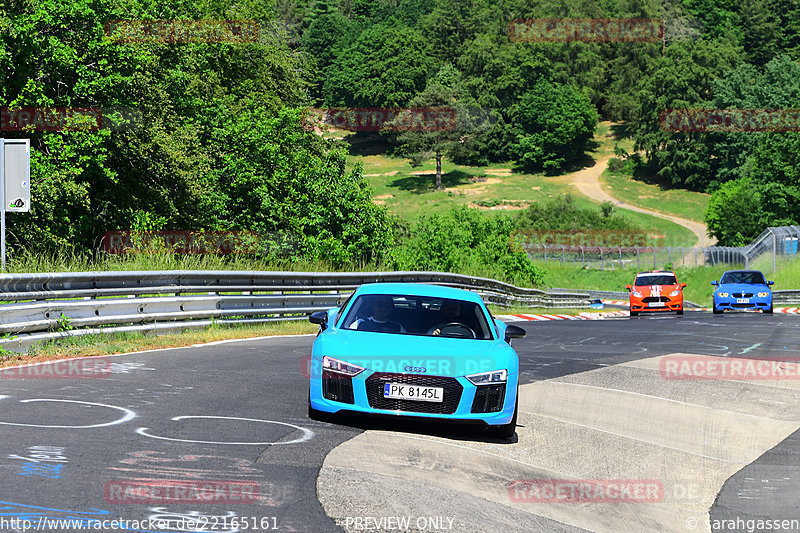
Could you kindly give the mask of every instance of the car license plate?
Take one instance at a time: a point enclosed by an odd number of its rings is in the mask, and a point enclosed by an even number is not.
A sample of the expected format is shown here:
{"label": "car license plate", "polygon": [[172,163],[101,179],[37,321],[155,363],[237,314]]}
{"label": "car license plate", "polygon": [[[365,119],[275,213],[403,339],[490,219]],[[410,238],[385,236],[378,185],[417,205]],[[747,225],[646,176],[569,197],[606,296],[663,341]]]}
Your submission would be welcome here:
{"label": "car license plate", "polygon": [[443,388],[435,387],[428,387],[394,383],[385,383],[384,388],[384,397],[390,399],[411,400],[416,401],[439,402],[443,402]]}
{"label": "car license plate", "polygon": [[664,307],[664,302],[650,302],[648,305],[648,307]]}
{"label": "car license plate", "polygon": [[737,298],[737,303],[744,304],[750,303],[748,298]]}

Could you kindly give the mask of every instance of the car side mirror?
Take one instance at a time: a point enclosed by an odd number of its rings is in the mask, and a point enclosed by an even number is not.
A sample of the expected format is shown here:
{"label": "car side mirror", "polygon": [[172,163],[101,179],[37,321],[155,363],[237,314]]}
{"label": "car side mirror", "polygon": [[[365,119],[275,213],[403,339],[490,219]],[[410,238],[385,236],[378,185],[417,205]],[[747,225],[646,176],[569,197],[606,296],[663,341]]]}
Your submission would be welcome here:
{"label": "car side mirror", "polygon": [[309,316],[309,320],[311,323],[320,325],[323,330],[326,329],[327,325],[328,315],[327,311],[318,311],[313,313]]}
{"label": "car side mirror", "polygon": [[632,285],[629,284],[625,286],[626,289],[630,291],[632,290]]}
{"label": "car side mirror", "polygon": [[508,342],[514,338],[524,338],[527,333],[524,329],[518,326],[510,324],[506,328],[505,337],[505,341]]}
{"label": "car side mirror", "polygon": [[774,281],[769,281],[768,280],[767,285],[774,285]]}
{"label": "car side mirror", "polygon": [[681,283],[680,286],[682,289],[686,287],[687,287],[687,283]]}
{"label": "car side mirror", "polygon": [[718,281],[714,280],[716,281],[712,281],[711,284],[711,285],[716,286],[718,285]]}

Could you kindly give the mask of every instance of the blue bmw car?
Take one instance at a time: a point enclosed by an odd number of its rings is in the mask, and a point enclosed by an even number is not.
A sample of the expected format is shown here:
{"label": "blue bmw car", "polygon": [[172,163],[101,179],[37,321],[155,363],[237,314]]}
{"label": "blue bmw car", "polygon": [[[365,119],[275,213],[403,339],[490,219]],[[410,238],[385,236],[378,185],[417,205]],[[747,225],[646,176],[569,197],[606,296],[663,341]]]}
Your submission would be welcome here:
{"label": "blue bmw car", "polygon": [[481,425],[497,436],[508,438],[514,435],[516,426],[519,358],[510,344],[512,338],[525,337],[525,330],[494,319],[479,295],[468,291],[433,285],[402,283],[377,283],[360,286],[341,307],[315,313],[309,319],[320,326],[320,332],[313,343],[309,390],[309,416],[315,418],[324,413],[361,413],[444,420]]}
{"label": "blue bmw car", "polygon": [[753,270],[736,270],[725,272],[719,281],[712,281],[712,285],[716,286],[713,296],[713,314],[720,314],[727,310],[760,310],[766,313],[773,313],[773,302],[771,286],[774,281],[766,281],[762,272]]}

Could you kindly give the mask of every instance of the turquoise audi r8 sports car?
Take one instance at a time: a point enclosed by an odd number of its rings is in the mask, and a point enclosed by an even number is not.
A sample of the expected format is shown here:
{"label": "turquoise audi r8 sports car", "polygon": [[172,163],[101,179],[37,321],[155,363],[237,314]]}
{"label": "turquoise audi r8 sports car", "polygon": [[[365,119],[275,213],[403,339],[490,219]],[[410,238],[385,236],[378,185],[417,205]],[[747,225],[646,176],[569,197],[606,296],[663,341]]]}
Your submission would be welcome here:
{"label": "turquoise audi r8 sports car", "polygon": [[507,438],[514,435],[516,426],[519,358],[511,345],[511,338],[525,337],[525,330],[494,319],[479,296],[469,291],[433,285],[402,283],[377,283],[360,286],[342,307],[314,313],[309,319],[320,326],[320,332],[313,343],[309,387],[309,416],[317,417],[324,413],[355,413],[436,419],[479,424],[498,436]]}
{"label": "turquoise audi r8 sports car", "polygon": [[773,313],[773,295],[770,287],[774,282],[765,280],[764,276],[760,271],[750,270],[735,270],[725,272],[718,282],[714,280],[711,284],[716,286],[713,295],[713,314],[720,314],[727,310],[760,310],[765,313]]}

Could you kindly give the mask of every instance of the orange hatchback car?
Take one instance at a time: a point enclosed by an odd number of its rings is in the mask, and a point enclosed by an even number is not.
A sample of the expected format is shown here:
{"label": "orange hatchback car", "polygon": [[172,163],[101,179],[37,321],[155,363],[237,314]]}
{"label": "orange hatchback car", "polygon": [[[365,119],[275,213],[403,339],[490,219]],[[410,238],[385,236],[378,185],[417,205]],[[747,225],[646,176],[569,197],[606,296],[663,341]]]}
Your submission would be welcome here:
{"label": "orange hatchback car", "polygon": [[648,271],[637,274],[633,284],[625,286],[630,292],[630,316],[638,316],[640,312],[653,312],[676,311],[678,315],[683,315],[683,289],[687,284],[677,282],[676,274],[671,271]]}

